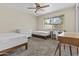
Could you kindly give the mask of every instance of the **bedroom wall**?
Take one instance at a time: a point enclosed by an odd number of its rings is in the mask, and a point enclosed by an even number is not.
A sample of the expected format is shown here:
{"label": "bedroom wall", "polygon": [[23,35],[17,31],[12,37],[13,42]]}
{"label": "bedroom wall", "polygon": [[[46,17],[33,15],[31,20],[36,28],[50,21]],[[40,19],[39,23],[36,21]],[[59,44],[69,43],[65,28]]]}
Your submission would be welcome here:
{"label": "bedroom wall", "polygon": [[76,14],[75,9],[75,7],[70,7],[72,8],[69,8],[58,11],[47,14],[40,16],[36,17],[38,18],[38,30],[43,30],[44,28],[44,18],[52,17],[62,15],[64,15],[64,29],[67,31],[71,32],[75,32],[76,30],[76,19],[75,12]]}
{"label": "bedroom wall", "polygon": [[[30,14],[21,12],[15,9],[7,8],[9,7],[0,6],[0,33],[5,32],[13,31],[14,30],[18,28],[26,28],[34,30],[36,30],[36,17]],[[27,11],[26,10],[26,12],[27,12]]]}

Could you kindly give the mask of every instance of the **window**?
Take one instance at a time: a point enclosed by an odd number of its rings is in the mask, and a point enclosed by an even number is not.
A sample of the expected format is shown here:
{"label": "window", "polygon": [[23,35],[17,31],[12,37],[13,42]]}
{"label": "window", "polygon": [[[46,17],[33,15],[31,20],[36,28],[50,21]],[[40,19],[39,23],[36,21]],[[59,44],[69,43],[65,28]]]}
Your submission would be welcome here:
{"label": "window", "polygon": [[53,30],[56,24],[57,26],[57,23],[62,30],[63,28],[64,24],[63,26],[64,15],[60,15],[62,16],[51,17],[51,18],[44,19],[44,28],[47,29],[52,29],[53,26]]}
{"label": "window", "polygon": [[50,25],[51,21],[51,19],[45,19],[45,22],[43,22],[47,25]]}

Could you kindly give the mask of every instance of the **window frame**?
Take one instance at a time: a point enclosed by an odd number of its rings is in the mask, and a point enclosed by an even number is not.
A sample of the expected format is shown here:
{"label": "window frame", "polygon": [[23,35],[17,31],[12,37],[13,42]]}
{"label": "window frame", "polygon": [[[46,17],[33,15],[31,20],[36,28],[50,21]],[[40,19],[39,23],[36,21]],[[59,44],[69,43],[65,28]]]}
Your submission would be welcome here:
{"label": "window frame", "polygon": [[[63,30],[64,28],[64,15],[59,15],[61,16],[56,16],[48,18],[44,18],[44,23],[43,21],[44,25],[43,29],[44,28],[46,27],[44,26],[53,26],[53,24],[51,24],[51,19],[54,18],[59,17],[63,17],[61,25],[63,25]],[[49,19],[50,19],[50,23],[48,24],[45,23],[45,19],[46,20]]]}

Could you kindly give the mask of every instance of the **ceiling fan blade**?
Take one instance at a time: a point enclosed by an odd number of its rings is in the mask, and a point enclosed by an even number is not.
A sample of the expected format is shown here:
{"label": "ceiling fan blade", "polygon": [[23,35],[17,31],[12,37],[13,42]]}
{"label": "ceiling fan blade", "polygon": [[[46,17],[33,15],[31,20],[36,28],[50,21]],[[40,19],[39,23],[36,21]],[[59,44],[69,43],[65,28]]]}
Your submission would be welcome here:
{"label": "ceiling fan blade", "polygon": [[36,6],[40,6],[40,4],[39,3],[35,3]]}
{"label": "ceiling fan blade", "polygon": [[34,7],[30,7],[27,9],[37,9]]}
{"label": "ceiling fan blade", "polygon": [[45,11],[41,8],[38,10],[43,11]]}
{"label": "ceiling fan blade", "polygon": [[37,9],[36,9],[35,13],[39,10]]}
{"label": "ceiling fan blade", "polygon": [[46,5],[44,6],[39,7],[41,8],[50,7],[48,6],[50,5]]}

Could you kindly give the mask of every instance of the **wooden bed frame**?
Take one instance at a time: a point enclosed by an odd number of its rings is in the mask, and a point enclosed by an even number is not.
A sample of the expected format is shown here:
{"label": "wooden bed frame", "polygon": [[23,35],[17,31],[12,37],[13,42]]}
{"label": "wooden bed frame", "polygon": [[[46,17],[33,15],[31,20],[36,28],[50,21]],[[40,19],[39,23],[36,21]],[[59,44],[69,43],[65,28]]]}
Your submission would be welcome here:
{"label": "wooden bed frame", "polygon": [[46,40],[48,38],[50,38],[50,35],[46,36],[39,35],[33,34],[32,33],[32,37],[42,38]]}
{"label": "wooden bed frame", "polygon": [[8,54],[9,52],[14,51],[14,50],[23,46],[25,46],[25,49],[29,48],[28,47],[28,43],[25,43],[21,44],[17,46],[12,47],[5,50],[0,51],[0,56],[4,56]]}

